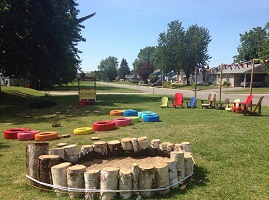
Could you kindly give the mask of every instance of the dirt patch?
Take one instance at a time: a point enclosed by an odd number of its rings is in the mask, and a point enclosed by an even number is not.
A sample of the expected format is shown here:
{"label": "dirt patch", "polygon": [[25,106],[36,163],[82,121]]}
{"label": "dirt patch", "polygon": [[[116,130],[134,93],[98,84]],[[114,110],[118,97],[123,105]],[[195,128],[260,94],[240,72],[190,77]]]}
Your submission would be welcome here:
{"label": "dirt patch", "polygon": [[133,163],[137,163],[138,165],[143,164],[153,164],[162,162],[166,162],[170,160],[170,159],[171,158],[155,156],[157,157],[140,157],[136,158],[128,157],[119,157],[104,159],[95,159],[92,161],[85,161],[81,163],[87,167],[87,171],[89,169],[98,169],[100,170],[106,167],[115,167],[121,169],[132,169],[132,165]]}

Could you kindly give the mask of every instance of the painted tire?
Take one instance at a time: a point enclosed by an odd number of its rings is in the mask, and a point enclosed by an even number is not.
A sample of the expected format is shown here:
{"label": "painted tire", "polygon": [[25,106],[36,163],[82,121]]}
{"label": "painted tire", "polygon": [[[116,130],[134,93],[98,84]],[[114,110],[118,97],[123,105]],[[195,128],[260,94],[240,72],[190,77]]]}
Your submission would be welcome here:
{"label": "painted tire", "polygon": [[17,135],[17,139],[22,141],[27,140],[35,140],[35,136],[38,132],[39,133],[41,132],[37,130],[32,130],[30,131],[23,131],[18,133]]}
{"label": "painted tire", "polygon": [[105,121],[100,121],[93,123],[93,130],[98,131],[106,131],[110,130],[115,129],[116,125],[114,121],[108,120],[103,120]]}
{"label": "painted tire", "polygon": [[43,132],[35,134],[35,140],[38,141],[46,141],[58,139],[58,133],[56,132]]}
{"label": "painted tire", "polygon": [[137,116],[138,112],[135,110],[125,110],[123,113],[123,114],[125,117],[132,116]]}
{"label": "painted tire", "polygon": [[137,116],[141,118],[143,117],[141,116],[145,113],[146,114],[151,114],[153,112],[149,111],[142,111],[138,112],[138,115]]}
{"label": "painted tire", "polygon": [[152,112],[148,113],[142,113],[142,117],[141,117],[143,120],[144,115],[149,115],[147,114],[154,115],[158,115],[156,113]]}
{"label": "painted tire", "polygon": [[141,120],[140,119],[138,116],[129,116],[131,117],[127,117],[125,118],[130,118],[132,123],[132,124],[137,123]]}
{"label": "painted tire", "polygon": [[74,129],[74,134],[77,135],[88,134],[93,133],[93,129],[90,127],[82,127]]}
{"label": "painted tire", "polygon": [[132,124],[132,122],[130,118],[116,118],[118,119],[114,119],[114,121],[117,127],[118,126],[128,126]]}
{"label": "painted tire", "polygon": [[4,132],[4,138],[7,139],[17,139],[17,135],[19,132],[26,131],[30,131],[30,129],[28,128],[8,128],[10,129],[6,129]]}
{"label": "painted tire", "polygon": [[158,122],[159,120],[159,115],[155,114],[147,114],[143,115],[143,121],[146,122]]}
{"label": "painted tire", "polygon": [[123,110],[111,110],[110,112],[110,116],[122,116],[123,114]]}

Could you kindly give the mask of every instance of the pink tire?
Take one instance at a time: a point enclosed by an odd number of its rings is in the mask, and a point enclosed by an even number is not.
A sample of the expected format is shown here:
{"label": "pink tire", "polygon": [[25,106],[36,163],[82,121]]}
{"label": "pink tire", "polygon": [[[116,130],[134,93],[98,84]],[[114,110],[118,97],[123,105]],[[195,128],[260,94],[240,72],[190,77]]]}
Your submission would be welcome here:
{"label": "pink tire", "polygon": [[35,140],[35,134],[39,133],[41,131],[36,130],[33,130],[29,131],[23,131],[18,133],[17,135],[17,139],[22,141],[27,140]]}
{"label": "pink tire", "polygon": [[127,118],[118,118],[114,119],[114,123],[115,121],[116,126],[128,126],[132,124],[132,122],[130,118],[126,117]]}
{"label": "pink tire", "polygon": [[28,128],[8,128],[10,129],[6,129],[4,132],[4,138],[7,139],[17,139],[17,135],[19,132],[26,131],[30,131],[30,129]]}

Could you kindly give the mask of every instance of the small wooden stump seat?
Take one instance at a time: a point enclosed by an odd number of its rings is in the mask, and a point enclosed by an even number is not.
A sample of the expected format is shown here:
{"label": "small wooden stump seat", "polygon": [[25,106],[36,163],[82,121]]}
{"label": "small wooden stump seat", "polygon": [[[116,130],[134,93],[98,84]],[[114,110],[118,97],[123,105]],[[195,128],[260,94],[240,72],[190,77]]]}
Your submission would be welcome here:
{"label": "small wooden stump seat", "polygon": [[[251,104],[251,106],[250,110],[249,111],[245,105],[244,106],[243,113],[246,117],[246,115],[257,116],[261,116],[261,103],[264,97],[263,95],[262,97],[260,97],[257,103],[258,104]],[[255,106],[254,110],[252,107]]]}

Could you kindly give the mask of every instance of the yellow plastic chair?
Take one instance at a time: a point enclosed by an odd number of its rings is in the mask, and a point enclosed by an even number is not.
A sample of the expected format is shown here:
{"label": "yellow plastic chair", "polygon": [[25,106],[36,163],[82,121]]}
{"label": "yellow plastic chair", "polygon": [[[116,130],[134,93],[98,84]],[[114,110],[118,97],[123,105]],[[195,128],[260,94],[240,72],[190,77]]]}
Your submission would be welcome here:
{"label": "yellow plastic chair", "polygon": [[162,97],[161,102],[161,106],[160,104],[161,108],[168,107],[168,97]]}

